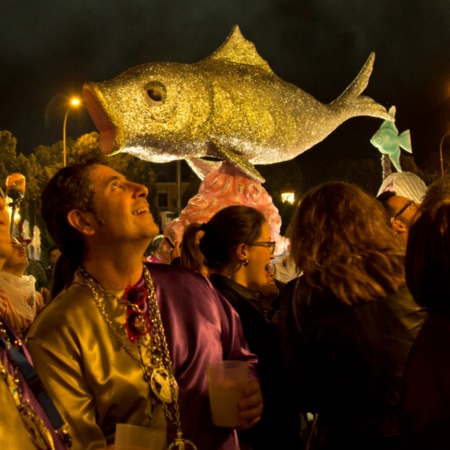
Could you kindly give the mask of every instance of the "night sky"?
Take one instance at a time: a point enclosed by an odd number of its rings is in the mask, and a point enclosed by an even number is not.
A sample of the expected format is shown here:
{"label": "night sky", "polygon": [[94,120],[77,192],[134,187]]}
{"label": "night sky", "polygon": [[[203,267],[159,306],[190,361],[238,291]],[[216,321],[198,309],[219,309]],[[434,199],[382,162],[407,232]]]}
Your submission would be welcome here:
{"label": "night sky", "polygon": [[[54,0],[36,1],[3,1],[0,12],[0,129],[11,131],[18,141],[18,151],[27,154],[40,144],[51,145],[61,139],[66,97],[79,93],[84,82],[106,80],[135,65],[155,61],[195,62],[209,55],[222,44],[234,24],[238,24],[244,36],[255,44],[258,51],[278,76],[296,85],[326,104],[336,99],[355,77],[372,51],[376,53],[374,70],[365,93],[386,107],[396,104],[398,132],[411,129],[413,151],[419,164],[438,151],[439,141],[450,124],[450,2],[446,0],[208,0],[117,0],[106,2],[95,0]],[[349,120],[322,142],[295,160],[309,172],[320,172],[320,166],[334,164],[342,158],[369,158],[378,152],[368,141],[381,124],[381,120],[363,117]],[[69,114],[67,135],[74,138],[95,129],[85,110]]]}

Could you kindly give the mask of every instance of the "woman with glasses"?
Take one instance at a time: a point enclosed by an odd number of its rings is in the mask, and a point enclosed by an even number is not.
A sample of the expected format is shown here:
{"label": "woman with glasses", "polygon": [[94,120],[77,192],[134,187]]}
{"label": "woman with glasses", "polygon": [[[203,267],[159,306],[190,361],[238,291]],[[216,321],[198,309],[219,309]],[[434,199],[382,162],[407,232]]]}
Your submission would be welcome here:
{"label": "woman with glasses", "polygon": [[405,285],[402,249],[385,220],[381,205],[355,185],[341,182],[330,182],[314,188],[302,199],[291,224],[291,255],[302,275],[285,286],[280,314],[280,325],[288,378],[299,412],[316,414],[317,448],[323,449],[386,450],[396,449],[399,443],[399,408],[400,384],[407,356],[426,316],[415,304]]}
{"label": "woman with glasses", "polygon": [[208,223],[202,225],[203,236],[200,242],[200,248],[205,258],[205,262],[210,272],[210,280],[214,286],[233,306],[240,316],[245,337],[251,351],[258,356],[258,367],[264,403],[264,411],[260,422],[250,430],[238,431],[241,448],[261,449],[274,448],[296,448],[297,443],[296,422],[287,409],[287,401],[280,376],[281,365],[278,332],[277,326],[270,322],[271,306],[263,292],[267,292],[269,281],[275,286],[268,269],[274,256],[275,244],[272,240],[270,228],[263,214],[258,210],[247,206],[237,205],[224,208],[213,216]]}

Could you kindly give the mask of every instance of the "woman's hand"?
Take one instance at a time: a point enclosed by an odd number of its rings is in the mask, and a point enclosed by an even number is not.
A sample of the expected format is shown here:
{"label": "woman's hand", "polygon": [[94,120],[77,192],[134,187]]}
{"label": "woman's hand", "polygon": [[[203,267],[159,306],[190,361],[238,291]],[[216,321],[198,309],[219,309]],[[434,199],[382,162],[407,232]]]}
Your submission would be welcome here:
{"label": "woman's hand", "polygon": [[250,380],[244,391],[242,400],[238,404],[238,416],[242,422],[241,429],[247,429],[252,427],[260,420],[263,410],[263,399],[260,384],[257,380]]}

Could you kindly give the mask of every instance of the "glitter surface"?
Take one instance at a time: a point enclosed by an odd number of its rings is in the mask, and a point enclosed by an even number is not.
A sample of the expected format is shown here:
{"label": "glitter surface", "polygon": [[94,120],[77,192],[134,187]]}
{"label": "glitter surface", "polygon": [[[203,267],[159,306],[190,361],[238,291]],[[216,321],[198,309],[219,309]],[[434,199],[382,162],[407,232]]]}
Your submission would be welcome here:
{"label": "glitter surface", "polygon": [[100,133],[100,145],[104,153],[127,152],[141,159],[154,162],[163,162],[185,159],[192,168],[202,164],[198,159],[205,156],[213,156],[229,162],[255,180],[264,181],[252,164],[270,164],[292,159],[321,141],[347,119],[362,115],[394,120],[383,107],[368,97],[360,95],[367,86],[374,62],[373,53],[356,78],[338,99],[326,106],[294,85],[284,81],[274,74],[267,63],[257,52],[253,44],[243,37],[236,25],[224,44],[207,58],[192,64],[182,64],[171,62],[149,63],[132,68],[108,81],[98,83],[90,82],[83,86],[83,95],[90,114]]}

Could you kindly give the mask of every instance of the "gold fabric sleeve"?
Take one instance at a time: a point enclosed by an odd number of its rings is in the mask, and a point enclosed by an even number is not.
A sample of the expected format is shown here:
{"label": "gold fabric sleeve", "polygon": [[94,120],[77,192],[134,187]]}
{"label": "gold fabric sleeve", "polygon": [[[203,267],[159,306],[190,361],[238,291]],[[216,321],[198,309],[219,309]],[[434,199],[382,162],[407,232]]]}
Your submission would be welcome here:
{"label": "gold fabric sleeve", "polygon": [[[111,335],[109,329],[95,304],[87,287],[73,284],[68,290],[60,294],[41,314],[30,330],[27,344],[32,355],[36,370],[53,398],[59,410],[68,424],[73,438],[73,450],[90,450],[103,448],[112,442],[116,423],[126,422],[137,425],[148,426],[152,408],[152,395],[148,384],[144,380],[141,368]],[[118,325],[124,321],[124,306],[106,304],[107,313]],[[165,416],[158,403],[154,415],[154,427],[166,429]]]}

